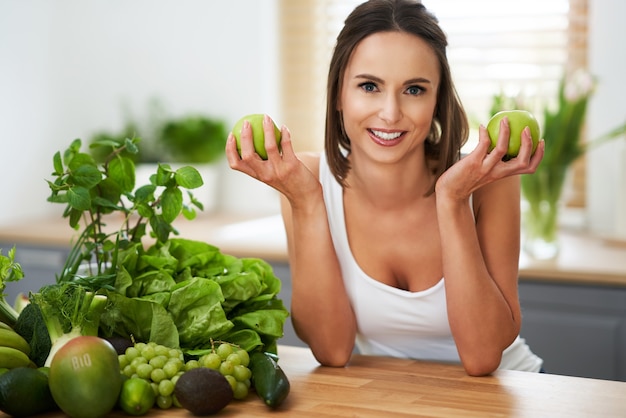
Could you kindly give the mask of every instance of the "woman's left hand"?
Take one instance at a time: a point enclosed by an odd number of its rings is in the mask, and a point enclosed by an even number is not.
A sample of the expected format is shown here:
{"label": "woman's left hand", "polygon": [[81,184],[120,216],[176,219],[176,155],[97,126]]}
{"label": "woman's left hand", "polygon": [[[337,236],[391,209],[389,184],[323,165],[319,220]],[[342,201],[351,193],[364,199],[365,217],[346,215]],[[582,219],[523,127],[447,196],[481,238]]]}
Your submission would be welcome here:
{"label": "woman's left hand", "polygon": [[479,128],[479,143],[473,151],[452,166],[441,175],[436,184],[436,190],[439,195],[443,194],[455,199],[466,199],[475,191],[485,185],[509,176],[534,173],[543,157],[546,143],[541,139],[537,145],[536,152],[532,153],[533,145],[529,128],[525,128],[521,135],[521,145],[518,155],[505,161],[503,160],[508,150],[510,130],[507,117],[501,121],[498,140],[495,148],[489,153],[491,142],[487,130],[482,124]]}

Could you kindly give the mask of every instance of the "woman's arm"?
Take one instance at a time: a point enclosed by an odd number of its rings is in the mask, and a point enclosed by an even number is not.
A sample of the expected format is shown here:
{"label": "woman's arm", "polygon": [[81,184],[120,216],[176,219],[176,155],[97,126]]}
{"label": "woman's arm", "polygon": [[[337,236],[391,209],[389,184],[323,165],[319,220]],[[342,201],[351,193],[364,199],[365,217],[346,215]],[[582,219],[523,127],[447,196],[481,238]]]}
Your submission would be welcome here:
{"label": "woman's arm", "polygon": [[[439,180],[436,188],[437,210],[442,247],[443,271],[445,279],[449,321],[461,360],[469,375],[482,375],[492,373],[500,364],[502,352],[520,332],[521,316],[517,289],[520,231],[520,197],[519,174],[534,172],[542,157],[544,145],[542,141],[532,159],[529,133],[523,133],[521,154],[516,158],[506,162],[501,161],[508,145],[508,140],[499,140],[496,149],[488,154],[489,140],[485,129],[481,127],[479,144],[476,150],[448,170]],[[501,136],[508,138],[508,125],[501,127]],[[469,204],[469,197],[474,194],[474,211]]]}
{"label": "woman's arm", "polygon": [[[330,233],[327,215],[320,185],[317,191],[298,201],[289,201],[286,197],[281,197],[281,205],[287,238],[292,281],[292,297],[291,312],[293,325],[299,337],[309,345],[316,358],[321,364],[329,366],[345,366],[353,350],[356,331],[356,321],[343,282],[339,265]],[[318,164],[319,158],[303,158],[310,164]]]}
{"label": "woman's arm", "polygon": [[321,364],[331,366],[342,366],[346,364],[353,350],[356,328],[355,319],[344,287],[341,272],[330,234],[328,220],[321,187],[317,175],[320,156],[304,155],[298,158],[293,150],[290,134],[286,127],[282,129],[281,152],[276,145],[272,122],[266,117],[264,124],[265,143],[268,159],[264,161],[254,151],[251,128],[244,122],[241,138],[241,158],[237,151],[234,137],[230,134],[226,147],[226,155],[231,168],[243,172],[281,192],[281,208],[287,236],[289,260],[292,280],[292,295],[291,318],[298,336],[309,345],[314,355]]}

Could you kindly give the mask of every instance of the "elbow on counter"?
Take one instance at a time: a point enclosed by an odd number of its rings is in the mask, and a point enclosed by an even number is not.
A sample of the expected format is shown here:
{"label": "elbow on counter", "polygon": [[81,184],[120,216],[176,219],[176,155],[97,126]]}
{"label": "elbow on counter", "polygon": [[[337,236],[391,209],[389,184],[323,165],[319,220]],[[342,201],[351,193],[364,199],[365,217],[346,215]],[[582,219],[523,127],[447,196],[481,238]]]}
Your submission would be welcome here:
{"label": "elbow on counter", "polygon": [[322,366],[331,367],[335,367],[339,368],[341,367],[345,367],[350,360],[351,354],[345,355],[344,353],[336,352],[327,352],[319,353],[313,350],[312,349],[313,354],[316,359]]}
{"label": "elbow on counter", "polygon": [[468,375],[476,377],[485,376],[492,374],[499,367],[501,360],[501,356],[483,356],[478,358],[466,359],[462,359],[462,364],[465,370]]}
{"label": "elbow on counter", "polygon": [[323,366],[332,367],[345,367],[348,363],[352,355],[354,349],[354,345],[347,345],[343,347],[337,344],[324,345],[312,343],[307,343],[316,360]]}

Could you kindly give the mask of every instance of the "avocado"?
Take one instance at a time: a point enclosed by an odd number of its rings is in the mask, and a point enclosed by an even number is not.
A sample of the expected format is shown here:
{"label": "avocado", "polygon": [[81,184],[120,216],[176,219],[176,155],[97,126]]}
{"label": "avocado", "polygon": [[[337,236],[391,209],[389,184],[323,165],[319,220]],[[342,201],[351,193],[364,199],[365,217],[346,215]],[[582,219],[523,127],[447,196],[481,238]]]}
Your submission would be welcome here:
{"label": "avocado", "polygon": [[181,406],[197,416],[210,415],[218,412],[224,408],[232,401],[234,394],[230,385],[224,376],[215,370],[203,367],[193,369],[189,370],[180,376],[175,385],[174,394]]}
{"label": "avocado", "polygon": [[134,346],[133,342],[130,338],[126,338],[121,336],[114,335],[114,336],[104,338],[111,343],[115,349],[118,355],[124,354],[127,348]]}
{"label": "avocado", "polygon": [[53,399],[49,388],[47,375],[38,369],[25,367],[19,367],[10,370],[0,376],[0,410],[14,417],[27,417],[58,409]]}

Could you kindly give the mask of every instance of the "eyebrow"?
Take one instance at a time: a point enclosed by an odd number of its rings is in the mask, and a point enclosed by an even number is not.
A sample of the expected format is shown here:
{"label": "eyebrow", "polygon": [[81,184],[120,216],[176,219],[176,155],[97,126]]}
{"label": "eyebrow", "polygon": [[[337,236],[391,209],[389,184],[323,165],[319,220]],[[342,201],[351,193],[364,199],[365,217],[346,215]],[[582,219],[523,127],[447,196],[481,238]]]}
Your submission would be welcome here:
{"label": "eyebrow", "polygon": [[[354,78],[359,79],[365,79],[374,81],[381,84],[384,84],[384,80],[380,78],[370,74],[359,74],[354,77]],[[421,77],[417,77],[405,81],[403,85],[407,85],[419,83],[424,83],[431,84],[431,81],[425,78]]]}

